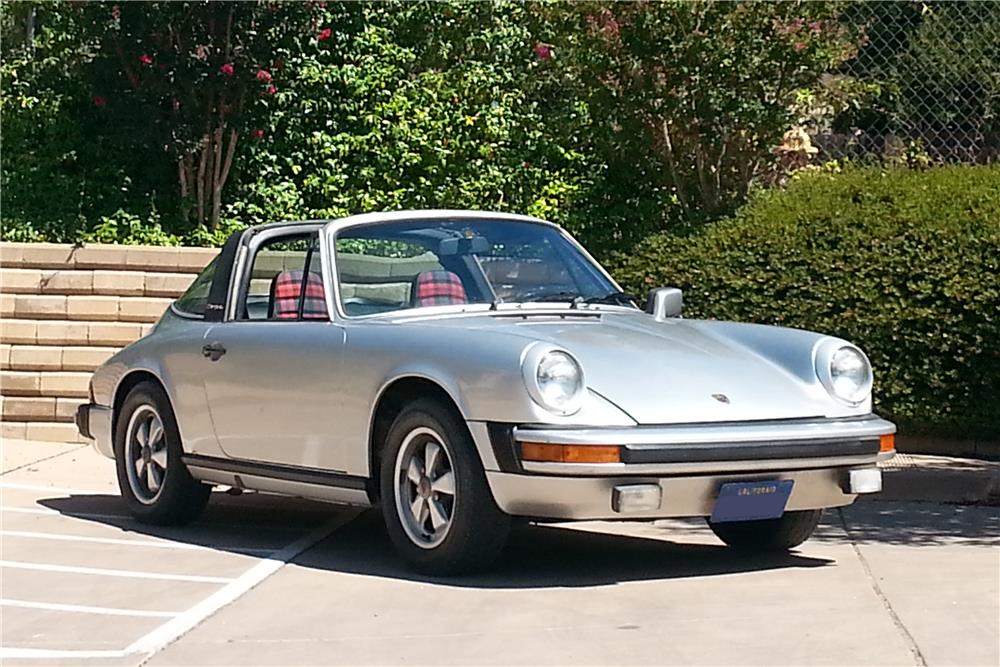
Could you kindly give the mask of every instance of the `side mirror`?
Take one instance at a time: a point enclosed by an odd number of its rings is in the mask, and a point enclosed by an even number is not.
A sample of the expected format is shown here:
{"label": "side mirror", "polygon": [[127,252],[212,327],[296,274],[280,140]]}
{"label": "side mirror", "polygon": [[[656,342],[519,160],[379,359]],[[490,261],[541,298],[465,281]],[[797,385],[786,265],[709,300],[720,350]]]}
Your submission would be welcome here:
{"label": "side mirror", "polygon": [[645,310],[657,321],[664,321],[669,318],[681,317],[683,299],[681,290],[677,288],[663,287],[651,290],[648,294]]}

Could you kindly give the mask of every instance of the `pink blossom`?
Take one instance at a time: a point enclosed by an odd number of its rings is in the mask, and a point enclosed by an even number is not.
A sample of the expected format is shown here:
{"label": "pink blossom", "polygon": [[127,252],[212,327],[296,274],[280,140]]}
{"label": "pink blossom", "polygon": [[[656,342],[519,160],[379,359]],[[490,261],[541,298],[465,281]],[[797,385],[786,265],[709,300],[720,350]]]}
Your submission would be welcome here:
{"label": "pink blossom", "polygon": [[272,84],[267,86],[266,91],[267,95],[272,95],[276,94],[278,88],[274,85]]}
{"label": "pink blossom", "polygon": [[230,63],[225,63],[220,67],[220,71],[223,75],[228,76],[232,76],[235,70],[233,65]]}
{"label": "pink blossom", "polygon": [[265,133],[263,129],[257,128],[253,130],[253,136],[257,139],[262,139],[265,135]]}
{"label": "pink blossom", "polygon": [[534,51],[535,55],[539,58],[543,60],[549,60],[552,56],[552,50],[550,46],[546,44],[540,42],[535,44]]}
{"label": "pink blossom", "polygon": [[100,95],[94,95],[92,101],[95,106],[101,108],[106,106],[107,101],[105,97]]}
{"label": "pink blossom", "polygon": [[272,76],[267,70],[261,69],[256,73],[256,80],[266,83],[272,81]]}
{"label": "pink blossom", "polygon": [[803,51],[806,47],[805,43],[801,41],[796,41],[793,46],[793,48],[795,52],[799,52]]}
{"label": "pink blossom", "polygon": [[117,4],[112,7],[111,11],[111,15],[114,20],[120,20],[120,8]]}
{"label": "pink blossom", "polygon": [[786,23],[780,23],[775,25],[775,31],[780,34],[791,34],[799,31],[804,26],[804,21],[800,18],[798,18]]}
{"label": "pink blossom", "polygon": [[332,29],[328,27],[323,29],[318,33],[317,37],[318,41],[324,41],[330,39],[332,35]]}
{"label": "pink blossom", "polygon": [[809,23],[809,28],[811,32],[815,35],[821,34],[823,29],[823,25],[821,21],[814,21]]}
{"label": "pink blossom", "polygon": [[151,65],[153,62],[153,58],[148,54],[143,53],[139,58],[140,63],[147,66]]}

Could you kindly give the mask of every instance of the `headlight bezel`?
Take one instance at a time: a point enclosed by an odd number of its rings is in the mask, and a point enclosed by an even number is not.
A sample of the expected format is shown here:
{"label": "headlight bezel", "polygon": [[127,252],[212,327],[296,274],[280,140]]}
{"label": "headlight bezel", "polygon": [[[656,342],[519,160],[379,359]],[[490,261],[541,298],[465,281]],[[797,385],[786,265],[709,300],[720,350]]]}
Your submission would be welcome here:
{"label": "headlight bezel", "polygon": [[[831,397],[846,405],[853,407],[858,407],[870,400],[873,386],[873,370],[869,359],[861,349],[854,345],[838,339],[827,339],[817,346],[815,356],[815,371],[820,381]],[[859,385],[857,390],[847,397],[838,391],[833,366],[834,359],[840,352],[848,352],[853,354],[864,363],[867,374],[865,381]]]}
{"label": "headlight bezel", "polygon": [[[587,390],[583,367],[573,354],[562,348],[550,344],[536,343],[524,351],[521,367],[523,380],[529,395],[535,403],[547,411],[557,416],[570,416],[579,412],[583,405]],[[553,356],[561,357],[571,363],[577,375],[576,388],[570,399],[561,404],[556,404],[548,399],[540,381],[539,373],[542,363]]]}

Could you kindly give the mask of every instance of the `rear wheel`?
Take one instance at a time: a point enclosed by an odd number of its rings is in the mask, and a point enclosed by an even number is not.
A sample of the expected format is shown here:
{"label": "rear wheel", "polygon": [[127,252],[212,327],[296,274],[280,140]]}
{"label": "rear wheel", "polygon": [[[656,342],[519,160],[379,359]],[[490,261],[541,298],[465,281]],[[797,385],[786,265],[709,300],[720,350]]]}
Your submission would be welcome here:
{"label": "rear wheel", "polygon": [[780,518],[764,520],[733,522],[709,523],[711,530],[724,542],[731,547],[744,551],[764,552],[773,551],[785,551],[800,545],[810,537],[819,523],[823,510],[812,510],[785,512]]}
{"label": "rear wheel", "polygon": [[181,460],[182,450],[178,429],[168,398],[159,386],[150,382],[138,383],[129,393],[122,404],[115,431],[115,460],[120,491],[131,514],[142,522],[163,525],[177,525],[191,522],[201,514],[209,497],[212,488],[193,479]]}
{"label": "rear wheel", "polygon": [[414,568],[427,573],[445,575],[457,574],[485,568],[492,563],[502,548],[509,530],[510,520],[495,504],[476,450],[465,425],[454,413],[436,402],[422,399],[412,403],[401,412],[390,427],[381,459],[380,488],[382,510],[388,533],[397,551]]}

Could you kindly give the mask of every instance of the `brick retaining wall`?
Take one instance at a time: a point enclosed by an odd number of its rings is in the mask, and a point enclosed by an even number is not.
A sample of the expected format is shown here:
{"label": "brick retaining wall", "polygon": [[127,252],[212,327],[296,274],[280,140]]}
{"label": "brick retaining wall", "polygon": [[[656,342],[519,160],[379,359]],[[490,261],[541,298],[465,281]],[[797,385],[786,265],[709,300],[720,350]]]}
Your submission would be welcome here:
{"label": "brick retaining wall", "polygon": [[79,439],[73,422],[76,406],[86,400],[90,373],[114,352],[145,334],[174,298],[182,294],[198,272],[218,253],[217,249],[98,245],[75,246],[56,244],[0,243],[0,405],[3,437],[70,442]]}

